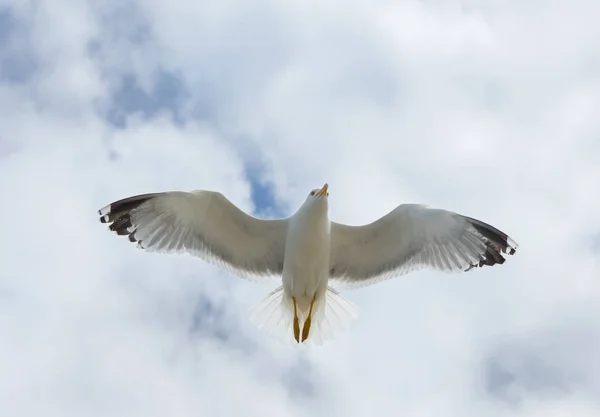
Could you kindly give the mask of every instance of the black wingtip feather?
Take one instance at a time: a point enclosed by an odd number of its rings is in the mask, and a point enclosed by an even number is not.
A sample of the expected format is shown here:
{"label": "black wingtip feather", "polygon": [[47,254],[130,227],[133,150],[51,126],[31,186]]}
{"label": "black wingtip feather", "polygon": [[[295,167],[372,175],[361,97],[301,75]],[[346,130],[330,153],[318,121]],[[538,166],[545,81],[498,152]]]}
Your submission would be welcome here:
{"label": "black wingtip feather", "polygon": [[502,264],[507,260],[502,254],[513,255],[516,253],[516,244],[514,244],[507,234],[488,224],[478,220],[465,216],[465,218],[477,232],[487,240],[486,244],[487,248],[486,251],[478,263],[472,264],[466,271],[476,267],[491,266],[498,264]]}
{"label": "black wingtip feather", "polygon": [[145,194],[141,195],[130,197],[111,203],[106,209],[100,209],[98,212],[100,216],[100,222],[105,224],[110,222],[109,229],[117,234],[122,236],[127,235],[131,242],[136,242],[135,233],[131,219],[131,212],[144,203],[156,196],[156,194]]}
{"label": "black wingtip feather", "polygon": [[128,235],[131,231],[132,226],[131,219],[128,212],[121,217],[116,220],[109,227],[110,230],[115,232],[119,235]]}

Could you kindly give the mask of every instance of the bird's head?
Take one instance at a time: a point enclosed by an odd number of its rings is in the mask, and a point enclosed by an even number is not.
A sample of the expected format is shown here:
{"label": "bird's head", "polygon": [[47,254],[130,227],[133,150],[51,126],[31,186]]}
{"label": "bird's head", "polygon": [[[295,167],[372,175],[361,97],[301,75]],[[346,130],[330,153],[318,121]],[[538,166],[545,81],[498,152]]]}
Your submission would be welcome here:
{"label": "bird's head", "polygon": [[328,213],[328,184],[325,184],[322,188],[312,189],[308,194],[304,202],[298,210],[298,214],[302,213],[307,214],[311,213],[314,215],[317,213]]}
{"label": "bird's head", "polygon": [[327,206],[328,196],[329,196],[328,189],[328,184],[326,184],[321,188],[311,190],[306,199],[303,205],[307,207],[316,205],[319,206]]}
{"label": "bird's head", "polygon": [[328,209],[328,184],[326,184],[321,188],[311,190],[299,210],[305,213],[317,213],[322,212],[327,213]]}
{"label": "bird's head", "polygon": [[328,184],[326,183],[323,187],[319,189],[315,189],[311,190],[307,198],[308,201],[315,200],[326,200],[329,195],[328,190]]}

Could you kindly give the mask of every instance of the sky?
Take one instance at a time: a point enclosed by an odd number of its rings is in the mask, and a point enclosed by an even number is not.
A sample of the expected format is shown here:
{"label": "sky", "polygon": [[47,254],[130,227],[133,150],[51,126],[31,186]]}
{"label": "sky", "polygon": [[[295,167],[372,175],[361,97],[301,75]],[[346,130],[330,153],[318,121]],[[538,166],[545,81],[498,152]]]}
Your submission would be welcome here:
{"label": "sky", "polygon": [[[600,42],[600,2],[589,0],[456,1],[314,0],[131,1],[0,0],[0,229],[0,408],[4,417],[53,416],[323,416],[500,417],[600,416]],[[218,190],[248,212],[265,219],[291,215],[312,189],[329,182],[331,220],[356,225],[371,222],[403,203],[422,203],[478,218],[508,233],[520,246],[504,265],[451,275],[425,270],[342,294],[362,310],[350,331],[324,347],[283,346],[253,326],[247,311],[279,284],[250,283],[190,256],[145,253],[111,233],[98,221],[97,210],[116,199],[148,192],[201,189]]]}

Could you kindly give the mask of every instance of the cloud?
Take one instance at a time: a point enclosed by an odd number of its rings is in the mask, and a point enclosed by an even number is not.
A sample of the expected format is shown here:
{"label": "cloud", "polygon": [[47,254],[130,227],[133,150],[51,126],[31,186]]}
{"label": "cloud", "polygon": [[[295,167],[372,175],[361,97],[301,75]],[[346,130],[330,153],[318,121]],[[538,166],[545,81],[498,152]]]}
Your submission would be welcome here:
{"label": "cloud", "polygon": [[[3,198],[0,292],[0,355],[5,359],[0,384],[1,402],[7,416],[50,415],[286,415],[537,416],[598,415],[599,370],[594,361],[598,347],[600,286],[597,237],[600,229],[599,164],[600,51],[594,41],[600,34],[595,19],[600,7],[591,1],[506,3],[470,1],[289,3],[228,1],[191,4],[184,2],[18,2],[0,1],[0,194]],[[479,218],[507,231],[521,246],[504,266],[451,276],[424,271],[344,294],[362,308],[360,319],[346,336],[320,349],[289,349],[266,337],[249,323],[246,312],[272,288],[246,282],[187,256],[162,256],[145,253],[104,230],[94,214],[99,207],[127,195],[173,189],[218,189],[247,211],[267,217],[291,215],[310,189],[330,183],[331,219],[352,224],[369,223],[403,202],[422,202]]]}
{"label": "cloud", "polygon": [[23,36],[25,31],[9,10],[0,10],[0,48],[1,54],[0,75],[0,79],[8,81],[12,83],[19,83],[24,82],[31,77],[35,71],[36,67],[35,63],[32,58],[27,52],[27,41],[26,36]]}

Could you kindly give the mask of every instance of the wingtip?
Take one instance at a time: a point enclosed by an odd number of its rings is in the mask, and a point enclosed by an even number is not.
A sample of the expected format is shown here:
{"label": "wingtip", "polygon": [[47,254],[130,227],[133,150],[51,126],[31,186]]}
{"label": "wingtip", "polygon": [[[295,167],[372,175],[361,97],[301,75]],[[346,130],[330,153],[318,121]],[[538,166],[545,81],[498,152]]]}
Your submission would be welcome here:
{"label": "wingtip", "polygon": [[98,214],[101,216],[105,216],[109,214],[110,214],[111,210],[111,205],[108,205],[98,210]]}
{"label": "wingtip", "polygon": [[497,251],[507,255],[514,255],[519,245],[509,236],[505,233],[490,225],[474,218],[465,217],[469,222],[477,231],[481,235],[495,243]]}
{"label": "wingtip", "polygon": [[515,254],[518,246],[514,240],[507,236],[506,235],[504,244],[500,246],[489,245],[487,250],[480,260],[481,261],[468,265],[470,266],[463,271],[467,272],[475,268],[479,268],[485,266],[503,265],[507,260],[505,256],[510,256]]}
{"label": "wingtip", "polygon": [[519,246],[513,239],[507,236],[507,245],[506,250],[505,252],[509,255],[514,255]]}

